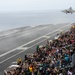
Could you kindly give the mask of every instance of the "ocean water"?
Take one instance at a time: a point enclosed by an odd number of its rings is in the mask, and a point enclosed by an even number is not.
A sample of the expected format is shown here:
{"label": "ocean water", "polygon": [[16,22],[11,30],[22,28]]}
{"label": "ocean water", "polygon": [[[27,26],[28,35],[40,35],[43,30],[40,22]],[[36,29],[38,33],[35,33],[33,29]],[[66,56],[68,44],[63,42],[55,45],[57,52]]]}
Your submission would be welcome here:
{"label": "ocean water", "polygon": [[35,25],[33,26],[37,25],[50,24],[66,23],[75,22],[75,13],[71,14],[66,14],[62,12],[60,11],[62,10],[54,10],[50,11],[46,11],[38,12],[40,11],[36,12],[16,12],[12,13],[14,12],[10,13],[0,13],[0,31],[2,31],[15,28],[27,26],[31,26]]}

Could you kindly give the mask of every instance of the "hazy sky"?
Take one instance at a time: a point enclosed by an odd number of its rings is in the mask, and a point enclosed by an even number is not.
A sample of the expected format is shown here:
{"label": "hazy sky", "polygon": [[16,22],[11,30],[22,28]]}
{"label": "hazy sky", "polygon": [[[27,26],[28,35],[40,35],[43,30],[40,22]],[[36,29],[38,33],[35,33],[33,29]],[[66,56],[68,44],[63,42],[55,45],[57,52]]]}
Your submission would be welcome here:
{"label": "hazy sky", "polygon": [[71,7],[74,9],[75,9],[75,0],[0,0],[0,12],[4,12],[15,11],[22,11],[35,10],[52,10],[61,9],[65,9]]}

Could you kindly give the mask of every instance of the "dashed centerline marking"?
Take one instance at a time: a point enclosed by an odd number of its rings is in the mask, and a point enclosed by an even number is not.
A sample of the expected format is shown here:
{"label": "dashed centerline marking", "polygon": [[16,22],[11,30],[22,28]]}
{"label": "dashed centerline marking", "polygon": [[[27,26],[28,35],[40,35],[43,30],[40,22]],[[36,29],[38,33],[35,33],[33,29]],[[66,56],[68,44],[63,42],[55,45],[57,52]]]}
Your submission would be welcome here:
{"label": "dashed centerline marking", "polygon": [[47,38],[46,39],[50,38],[50,36],[43,36],[43,38]]}
{"label": "dashed centerline marking", "polygon": [[17,50],[26,50],[30,47],[19,47],[21,48],[17,48]]}

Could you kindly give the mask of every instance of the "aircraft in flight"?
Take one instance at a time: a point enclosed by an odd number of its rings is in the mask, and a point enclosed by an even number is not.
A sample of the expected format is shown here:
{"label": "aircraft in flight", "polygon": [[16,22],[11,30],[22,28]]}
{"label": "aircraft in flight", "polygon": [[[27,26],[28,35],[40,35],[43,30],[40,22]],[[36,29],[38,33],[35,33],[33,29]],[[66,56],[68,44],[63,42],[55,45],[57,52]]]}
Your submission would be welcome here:
{"label": "aircraft in flight", "polygon": [[60,12],[63,12],[67,14],[69,13],[73,14],[75,11],[75,10],[71,9],[73,8],[71,7],[68,9],[63,10]]}

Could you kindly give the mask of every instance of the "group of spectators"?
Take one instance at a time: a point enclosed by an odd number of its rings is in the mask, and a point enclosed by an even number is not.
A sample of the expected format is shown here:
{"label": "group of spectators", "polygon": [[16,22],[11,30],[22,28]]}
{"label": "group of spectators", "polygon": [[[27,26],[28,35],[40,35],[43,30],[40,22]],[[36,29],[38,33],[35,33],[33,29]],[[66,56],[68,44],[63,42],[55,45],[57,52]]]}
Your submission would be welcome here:
{"label": "group of spectators", "polygon": [[75,50],[75,26],[72,26],[70,30],[66,32],[61,34],[58,38],[50,41],[47,41],[47,44],[45,46],[41,47],[38,45],[36,49],[36,52],[31,55],[27,56],[26,54],[23,61],[20,57],[17,61],[17,65],[18,65],[20,66],[15,69],[10,70],[12,71],[8,71],[6,75],[75,75],[74,72],[73,66],[71,66],[72,58],[72,56]]}

